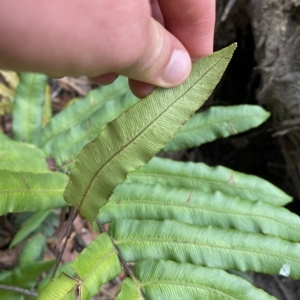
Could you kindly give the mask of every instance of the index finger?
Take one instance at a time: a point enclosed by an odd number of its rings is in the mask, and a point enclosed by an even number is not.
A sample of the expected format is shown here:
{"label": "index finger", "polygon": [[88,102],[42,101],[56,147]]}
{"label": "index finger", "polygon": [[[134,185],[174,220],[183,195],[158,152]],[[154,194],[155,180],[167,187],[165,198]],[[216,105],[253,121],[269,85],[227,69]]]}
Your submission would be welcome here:
{"label": "index finger", "polygon": [[178,38],[189,52],[192,59],[196,59],[208,54],[212,53],[213,49],[214,28],[215,22],[215,0],[158,0],[164,20],[164,24],[167,30],[169,31]]}

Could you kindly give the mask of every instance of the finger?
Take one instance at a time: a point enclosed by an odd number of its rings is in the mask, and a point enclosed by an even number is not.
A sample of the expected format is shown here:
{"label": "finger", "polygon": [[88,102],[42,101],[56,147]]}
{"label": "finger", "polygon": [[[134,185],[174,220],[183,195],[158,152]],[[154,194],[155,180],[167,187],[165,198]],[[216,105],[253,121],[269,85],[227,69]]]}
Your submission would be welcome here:
{"label": "finger", "polygon": [[89,78],[89,80],[100,85],[108,85],[112,83],[117,79],[119,75],[115,73],[108,73],[95,77]]}
{"label": "finger", "polygon": [[163,16],[161,11],[157,0],[150,0],[151,9],[152,13],[152,17],[161,24],[164,25],[164,23]]}
{"label": "finger", "polygon": [[150,84],[135,80],[129,79],[129,86],[134,95],[139,98],[143,98],[145,97],[152,92],[155,87],[155,86]]}
{"label": "finger", "polygon": [[54,75],[50,74],[46,74],[47,76],[48,77],[52,79],[56,79],[54,80],[59,79],[63,78],[63,76]]}
{"label": "finger", "polygon": [[125,69],[117,73],[119,73],[133,79],[154,85],[164,87],[173,87],[185,81],[189,74],[191,69],[191,60],[187,51],[178,39],[169,32],[158,22],[151,18],[148,33],[143,37],[144,41],[139,41],[145,44],[143,51],[141,51],[140,56],[132,65]]}
{"label": "finger", "polygon": [[192,58],[195,59],[205,55],[210,54],[213,50],[214,25],[215,23],[215,0],[172,0],[174,1],[166,0],[158,0],[161,10],[163,14],[165,27],[180,40],[185,47],[189,52]]}
{"label": "finger", "polygon": [[[41,72],[51,74],[57,77],[86,75],[90,77],[111,73],[121,74],[133,79],[164,87],[170,87],[180,84],[188,77],[191,67],[191,62],[187,51],[178,39],[152,18],[149,0],[139,0],[121,1],[117,0],[103,1],[93,0],[87,1],[73,0],[71,7],[68,0],[55,1],[51,2],[47,1],[29,0],[21,5],[17,4],[5,5],[6,1],[1,1],[0,20],[0,27],[5,29],[5,40],[0,34],[0,66],[21,71]],[[12,14],[19,17],[12,23],[10,19]],[[58,40],[61,47],[57,48]],[[69,18],[64,18],[67,12]],[[31,8],[26,10],[27,6]],[[44,38],[47,33],[47,39]]]}

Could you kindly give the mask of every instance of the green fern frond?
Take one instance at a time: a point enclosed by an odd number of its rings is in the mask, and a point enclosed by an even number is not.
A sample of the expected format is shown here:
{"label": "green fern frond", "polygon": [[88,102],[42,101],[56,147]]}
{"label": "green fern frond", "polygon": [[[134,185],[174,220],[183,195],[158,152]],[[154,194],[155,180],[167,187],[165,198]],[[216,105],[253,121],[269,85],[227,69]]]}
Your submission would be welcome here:
{"label": "green fern frond", "polygon": [[102,285],[115,277],[121,272],[121,268],[117,253],[111,241],[110,237],[106,234],[102,234],[86,247],[77,257],[70,267],[75,271],[77,277],[70,277],[63,273],[49,283],[41,292],[37,300],[59,300],[74,299],[87,300],[94,295],[98,293]]}
{"label": "green fern frond", "polygon": [[135,264],[134,273],[137,279],[137,284],[133,279],[128,279],[123,283],[122,290],[116,300],[156,300],[160,299],[169,300],[180,300],[184,299],[193,300],[203,299],[216,300],[251,300],[255,299],[264,300],[276,300],[265,292],[256,288],[246,281],[237,276],[231,275],[221,270],[205,268],[188,264],[180,264],[170,261],[142,261]]}
{"label": "green fern frond", "polygon": [[196,190],[156,185],[152,185],[133,183],[123,183],[116,188],[108,203],[100,210],[99,218],[102,223],[107,223],[117,219],[142,219],[163,220],[172,219],[195,225],[206,226],[210,225],[223,228],[232,228],[241,231],[267,234],[279,237],[286,240],[296,242],[300,242],[300,218],[286,209],[260,201],[250,201],[236,197],[228,196],[218,191],[209,193]]}
{"label": "green fern frond", "polygon": [[126,182],[144,183],[151,184],[160,184],[166,186],[178,188],[185,188],[191,190],[199,190],[210,193],[215,191],[219,191],[228,196],[237,197],[244,199],[256,201],[260,200],[275,205],[283,206],[292,201],[292,198],[281,190],[265,180],[256,176],[244,174],[221,166],[211,167],[203,163],[183,162],[179,162],[168,159],[157,158],[153,158],[148,164],[133,172],[129,173]]}
{"label": "green fern frond", "polygon": [[69,205],[64,200],[62,195],[68,179],[67,175],[60,173],[37,173],[15,172],[4,170],[0,170],[0,215],[12,212],[36,211],[62,207]]}
{"label": "green fern frond", "polygon": [[149,220],[134,220],[124,219],[113,221],[110,226],[110,233],[124,258],[129,262],[134,262],[142,260],[172,260],[181,263],[186,263],[227,270],[235,270],[243,272],[250,271],[272,274],[279,274],[283,266],[289,265],[289,277],[296,279],[300,279],[300,244],[290,242],[274,237],[260,234],[240,232],[236,230],[211,227],[203,227],[184,223],[172,220],[157,221]]}
{"label": "green fern frond", "polygon": [[36,144],[38,144],[40,132],[42,128],[43,116],[43,108],[45,100],[45,93],[47,82],[47,77],[46,75],[31,73],[21,73],[20,77],[20,81],[17,88],[14,100],[13,113],[13,136],[15,140]]}
{"label": "green fern frond", "polygon": [[114,119],[122,112],[136,103],[138,99],[128,92],[126,79],[120,77],[113,85],[106,87],[101,87],[90,91],[86,97],[77,99],[58,114],[54,116],[41,133],[40,147],[42,147],[48,155],[54,157],[58,166],[60,166],[75,158],[83,147],[86,144],[96,137],[106,124]]}
{"label": "green fern frond", "polygon": [[180,130],[176,136],[165,146],[164,151],[175,151],[198,146],[215,140],[219,138],[225,138],[248,130],[257,127],[267,120],[271,114],[258,105],[233,105],[231,106],[214,106],[203,112],[197,114],[184,126]]}
{"label": "green fern frond", "polygon": [[31,144],[14,141],[4,135],[2,135],[0,146],[0,169],[18,172],[19,171],[38,173],[42,173],[49,172],[48,167],[46,161],[46,155],[42,150]]}

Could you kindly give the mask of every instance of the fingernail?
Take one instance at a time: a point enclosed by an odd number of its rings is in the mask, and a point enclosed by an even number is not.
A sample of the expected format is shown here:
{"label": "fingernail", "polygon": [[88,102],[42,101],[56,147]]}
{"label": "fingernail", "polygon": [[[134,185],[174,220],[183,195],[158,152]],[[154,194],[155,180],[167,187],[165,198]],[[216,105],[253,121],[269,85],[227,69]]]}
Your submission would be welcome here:
{"label": "fingernail", "polygon": [[190,72],[191,68],[191,60],[189,55],[185,52],[181,50],[174,50],[171,57],[170,61],[162,78],[165,83],[170,85],[174,85],[182,83],[188,76]]}

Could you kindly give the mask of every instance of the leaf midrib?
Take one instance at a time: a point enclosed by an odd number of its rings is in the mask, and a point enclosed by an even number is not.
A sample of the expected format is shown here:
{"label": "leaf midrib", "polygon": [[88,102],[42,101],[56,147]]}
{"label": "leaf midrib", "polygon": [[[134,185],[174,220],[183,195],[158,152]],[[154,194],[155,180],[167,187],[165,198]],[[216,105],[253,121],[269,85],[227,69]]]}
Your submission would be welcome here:
{"label": "leaf midrib", "polygon": [[140,282],[140,285],[141,287],[151,285],[156,285],[154,286],[163,285],[175,285],[189,287],[191,288],[207,290],[209,292],[225,297],[224,299],[230,299],[237,300],[240,298],[236,298],[232,297],[224,292],[223,292],[219,290],[213,289],[207,286],[200,284],[183,282],[179,282],[161,279],[158,280],[160,281],[154,281]]}
{"label": "leaf midrib", "polygon": [[[174,178],[175,180],[194,181],[198,182],[201,181],[210,184],[216,185],[220,185],[226,187],[230,189],[247,190],[257,195],[257,189],[256,189],[234,184],[234,185],[223,182],[210,180],[201,178],[190,177],[184,176],[179,176],[171,174],[164,174],[150,173],[142,172],[138,171],[140,172],[130,174],[130,177],[142,177],[140,176],[148,177],[152,177],[156,178],[158,177],[171,179]],[[258,193],[269,198],[272,197],[272,198],[281,199],[285,201],[285,202],[289,199],[282,197],[277,197],[274,195],[270,194],[266,194],[260,191]],[[258,201],[256,200],[250,200],[249,198],[249,201]],[[273,204],[272,203],[267,201],[263,201],[269,203]],[[164,185],[164,182],[160,184]],[[167,184],[166,184],[166,186],[171,186]]]}
{"label": "leaf midrib", "polygon": [[[182,128],[181,132],[178,133],[178,136],[182,134],[184,134],[190,131],[194,131],[194,130],[203,128],[212,126],[213,125],[217,125],[220,123],[231,123],[235,121],[241,120],[245,120],[245,117],[240,117],[236,118],[228,119],[223,119],[219,121],[211,123],[206,123],[201,125],[195,124],[195,126],[185,129],[185,127]],[[248,114],[246,120],[251,119],[259,118],[259,116],[255,115],[249,117],[249,115]]]}
{"label": "leaf midrib", "polygon": [[[29,139],[30,135],[30,127],[31,122],[28,122],[28,119],[32,120],[32,113],[31,115],[32,110],[32,106],[28,103],[28,105],[26,105],[27,109],[27,113],[26,114],[28,118],[26,124],[26,136],[22,138],[24,139],[25,137],[25,141],[29,142],[33,138]],[[28,100],[32,99],[32,94],[34,93],[33,89],[33,85],[36,79],[36,75],[32,74],[31,77],[31,81],[30,79],[31,84],[29,86],[30,90],[29,91],[29,96]],[[31,133],[35,133],[36,130],[33,130]],[[23,96],[22,97],[23,99]]]}
{"label": "leaf midrib", "polygon": [[271,247],[264,251],[252,250],[252,248],[250,252],[249,248],[245,248],[234,245],[234,249],[229,246],[217,245],[205,243],[197,242],[192,242],[188,240],[177,240],[170,238],[144,238],[130,237],[130,239],[113,240],[116,245],[129,244],[140,242],[143,243],[147,242],[150,243],[156,243],[160,244],[165,243],[169,245],[176,244],[183,245],[181,246],[189,245],[202,248],[211,248],[218,249],[220,248],[232,252],[237,252],[248,253],[252,255],[258,254],[259,255],[276,257],[282,260],[287,259],[295,262],[300,264],[300,260],[289,256],[288,255],[284,256],[278,254],[270,251]]}
{"label": "leaf midrib", "polygon": [[[4,156],[4,158],[1,154],[0,159],[0,164],[3,163],[19,160],[23,162],[25,166],[27,164],[32,164],[33,161],[39,160],[41,162],[46,163],[45,161],[46,157],[38,156],[32,157],[32,154],[28,155],[22,155],[22,157],[9,156],[9,153],[8,156]],[[27,158],[31,159],[30,160],[30,162],[25,162],[27,161],[23,160]],[[14,155],[14,154],[15,153],[11,154]]]}
{"label": "leaf midrib", "polygon": [[287,224],[278,219],[267,216],[251,213],[253,214],[245,213],[234,212],[230,210],[225,210],[223,206],[221,210],[211,208],[195,206],[195,205],[187,205],[183,203],[182,204],[178,203],[169,203],[167,202],[163,203],[152,201],[142,201],[138,199],[137,199],[129,201],[125,200],[124,202],[121,201],[120,203],[112,202],[106,205],[108,206],[108,207],[113,205],[117,206],[124,205],[122,206],[130,205],[134,204],[132,205],[138,206],[141,204],[160,206],[164,207],[167,206],[174,207],[178,207],[189,210],[198,210],[209,211],[212,213],[220,213],[229,215],[244,216],[265,219],[267,219],[283,225],[296,231],[300,231],[300,227],[294,227]]}
{"label": "leaf midrib", "polygon": [[0,194],[9,194],[26,193],[33,193],[31,194],[40,193],[49,193],[47,194],[56,193],[61,193],[65,190],[63,189],[48,190],[42,189],[44,190],[30,190],[26,189],[24,190],[20,189],[22,190],[0,190]]}

